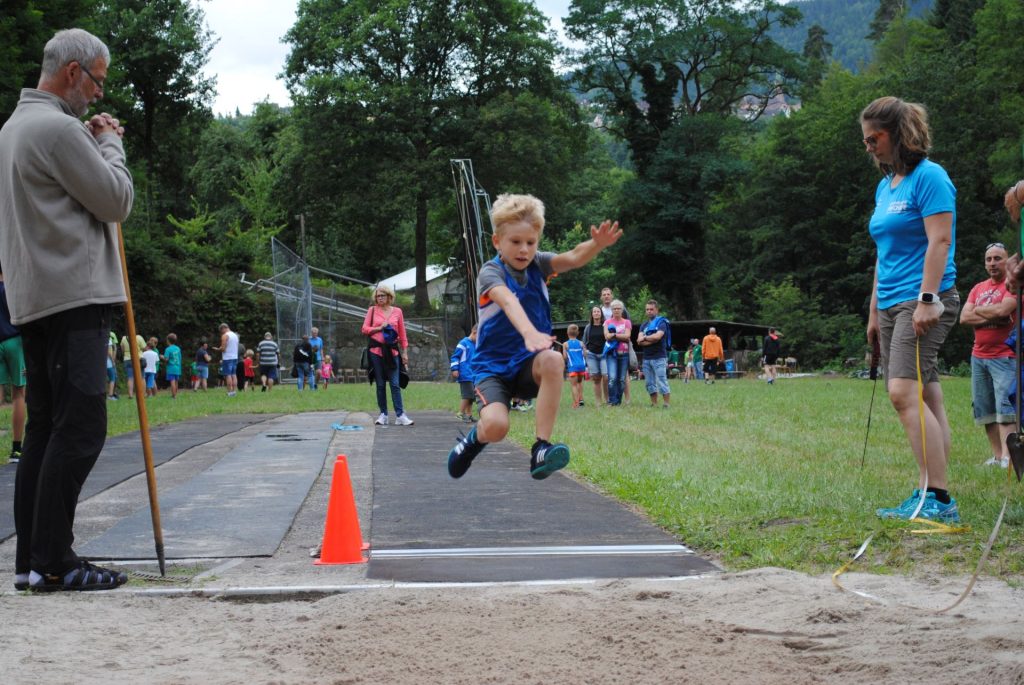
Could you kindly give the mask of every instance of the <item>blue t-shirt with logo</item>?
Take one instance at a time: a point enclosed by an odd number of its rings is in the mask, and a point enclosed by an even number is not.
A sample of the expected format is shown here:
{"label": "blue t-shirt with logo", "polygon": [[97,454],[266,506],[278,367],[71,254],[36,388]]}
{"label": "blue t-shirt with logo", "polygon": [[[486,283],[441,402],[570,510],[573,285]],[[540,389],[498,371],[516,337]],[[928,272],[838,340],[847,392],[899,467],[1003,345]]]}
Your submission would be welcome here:
{"label": "blue t-shirt with logo", "polygon": [[937,164],[925,159],[894,188],[890,187],[891,177],[883,178],[876,191],[876,206],[869,224],[870,235],[876,244],[878,255],[878,309],[886,309],[902,302],[916,299],[921,289],[925,254],[928,242],[924,227],[924,217],[946,212],[953,213],[951,243],[939,291],[949,290],[955,285],[956,269],[954,262],[956,226],[955,202],[956,190],[945,170]]}

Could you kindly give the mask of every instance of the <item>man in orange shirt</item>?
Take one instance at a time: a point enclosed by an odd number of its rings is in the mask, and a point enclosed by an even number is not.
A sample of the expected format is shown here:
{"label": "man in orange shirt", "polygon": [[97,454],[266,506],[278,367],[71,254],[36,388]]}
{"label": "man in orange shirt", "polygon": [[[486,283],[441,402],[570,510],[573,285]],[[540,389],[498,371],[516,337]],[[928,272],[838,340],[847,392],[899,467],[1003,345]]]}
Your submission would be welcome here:
{"label": "man in orange shirt", "polygon": [[717,336],[715,327],[711,327],[708,334],[703,338],[702,343],[703,359],[705,378],[705,384],[714,383],[720,364],[724,364],[724,348],[721,339]]}

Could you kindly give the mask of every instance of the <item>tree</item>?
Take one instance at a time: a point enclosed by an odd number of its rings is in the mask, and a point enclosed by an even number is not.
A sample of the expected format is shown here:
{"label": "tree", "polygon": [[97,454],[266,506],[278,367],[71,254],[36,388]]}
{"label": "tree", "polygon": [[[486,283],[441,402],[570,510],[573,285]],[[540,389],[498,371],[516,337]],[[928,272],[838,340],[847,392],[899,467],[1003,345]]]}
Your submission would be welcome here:
{"label": "tree", "polygon": [[142,217],[157,222],[167,211],[180,211],[188,206],[190,194],[186,177],[195,157],[194,146],[183,145],[181,141],[197,138],[211,119],[210,107],[214,90],[214,82],[201,74],[215,41],[204,24],[204,12],[185,0],[104,0],[97,21],[99,31],[111,50],[112,60],[105,99],[108,107],[125,121],[128,158],[133,166],[143,166],[145,174],[136,177],[138,187],[141,182]]}
{"label": "tree", "polygon": [[35,88],[39,80],[43,49],[46,43],[58,30],[73,27],[94,31],[92,19],[95,15],[98,0],[5,0],[3,12],[0,16],[0,127],[4,124],[16,106],[22,88]]}
{"label": "tree", "polygon": [[503,95],[533,92],[555,98],[559,87],[550,66],[556,51],[545,31],[545,20],[532,3],[516,0],[396,0],[387,4],[365,0],[309,0],[300,5],[296,22],[285,38],[293,46],[284,71],[303,127],[312,119],[323,121],[317,108],[330,108],[345,117],[320,130],[320,145],[326,133],[338,149],[358,151],[366,169],[385,190],[371,195],[388,197],[387,202],[412,205],[417,310],[428,308],[426,284],[428,202],[451,191],[447,158],[456,154],[471,132],[459,125],[461,118]]}
{"label": "tree", "polygon": [[888,29],[892,22],[902,17],[906,14],[907,8],[906,0],[879,0],[879,4],[874,16],[869,26],[870,32],[866,37],[867,39],[875,42],[879,41]]}
{"label": "tree", "polygon": [[742,171],[735,158],[725,154],[725,141],[741,127],[740,110],[748,122],[756,120],[770,101],[795,86],[804,69],[800,57],[781,48],[768,36],[773,27],[793,25],[800,17],[799,11],[770,0],[738,4],[724,0],[616,0],[600,3],[575,1],[565,22],[567,33],[587,46],[576,56],[578,85],[606,107],[606,127],[628,142],[638,177],[625,194],[622,217],[629,228],[615,255],[621,269],[644,274],[655,292],[670,294],[672,305],[687,315],[704,316],[707,269],[705,247],[708,211],[716,194],[730,174]]}

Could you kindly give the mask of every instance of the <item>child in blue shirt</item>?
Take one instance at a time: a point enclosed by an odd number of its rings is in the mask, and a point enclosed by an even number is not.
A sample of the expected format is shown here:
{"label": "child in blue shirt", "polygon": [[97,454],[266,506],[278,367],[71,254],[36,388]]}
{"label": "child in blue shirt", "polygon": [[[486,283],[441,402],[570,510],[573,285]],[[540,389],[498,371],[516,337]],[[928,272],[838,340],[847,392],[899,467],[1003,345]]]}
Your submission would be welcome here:
{"label": "child in blue shirt", "polygon": [[585,349],[582,342],[578,339],[579,333],[579,328],[577,324],[570,324],[567,329],[568,340],[563,347],[563,353],[566,365],[566,369],[570,384],[573,402],[573,408],[577,408],[583,405],[582,389],[586,371]]}
{"label": "child in blue shirt", "polygon": [[603,221],[599,227],[591,226],[591,237],[565,253],[537,252],[544,225],[544,205],[534,196],[505,194],[498,197],[490,211],[494,232],[491,240],[499,255],[482,266],[478,277],[479,315],[477,348],[473,363],[476,380],[475,392],[480,406],[480,421],[449,451],[448,470],[451,477],[460,479],[486,444],[504,439],[509,429],[509,409],[511,398],[536,398],[536,440],[531,449],[531,476],[539,481],[569,463],[569,448],[562,443],[550,443],[564,380],[565,364],[562,354],[551,349],[553,342],[547,281],[553,275],[584,266],[602,250],[616,243],[622,234],[617,222]]}
{"label": "child in blue shirt", "polygon": [[177,337],[175,333],[169,333],[166,338],[167,345],[163,353],[162,358],[166,365],[165,372],[165,376],[170,386],[172,399],[176,398],[178,391],[178,382],[181,377],[182,371],[182,352],[180,347],[176,345]]}
{"label": "child in blue shirt", "polygon": [[460,390],[460,405],[457,418],[465,422],[470,423],[475,421],[472,415],[472,404],[474,397],[474,372],[472,364],[472,360],[476,350],[477,326],[473,325],[470,334],[459,342],[451,356],[450,368],[452,377],[459,382]]}

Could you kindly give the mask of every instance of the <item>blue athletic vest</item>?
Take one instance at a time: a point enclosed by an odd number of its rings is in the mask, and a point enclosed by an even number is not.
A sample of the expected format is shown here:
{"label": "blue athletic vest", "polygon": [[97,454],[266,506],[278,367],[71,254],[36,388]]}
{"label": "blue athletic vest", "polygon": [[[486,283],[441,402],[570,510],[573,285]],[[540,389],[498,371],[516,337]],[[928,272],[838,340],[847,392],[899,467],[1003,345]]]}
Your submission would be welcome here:
{"label": "blue athletic vest", "polygon": [[[473,362],[474,371],[477,383],[486,377],[497,376],[510,380],[515,376],[524,362],[532,358],[536,354],[527,350],[522,337],[499,306],[486,293],[480,296],[477,347]],[[526,268],[527,282],[525,286],[519,286],[506,264],[497,255],[493,261],[502,267],[505,275],[505,284],[517,298],[532,324],[538,331],[549,334],[552,330],[548,292],[544,276],[535,261]]]}
{"label": "blue athletic vest", "polygon": [[570,372],[583,372],[586,368],[586,364],[584,352],[585,349],[581,341],[577,339],[569,339],[565,344],[568,360],[566,370]]}

